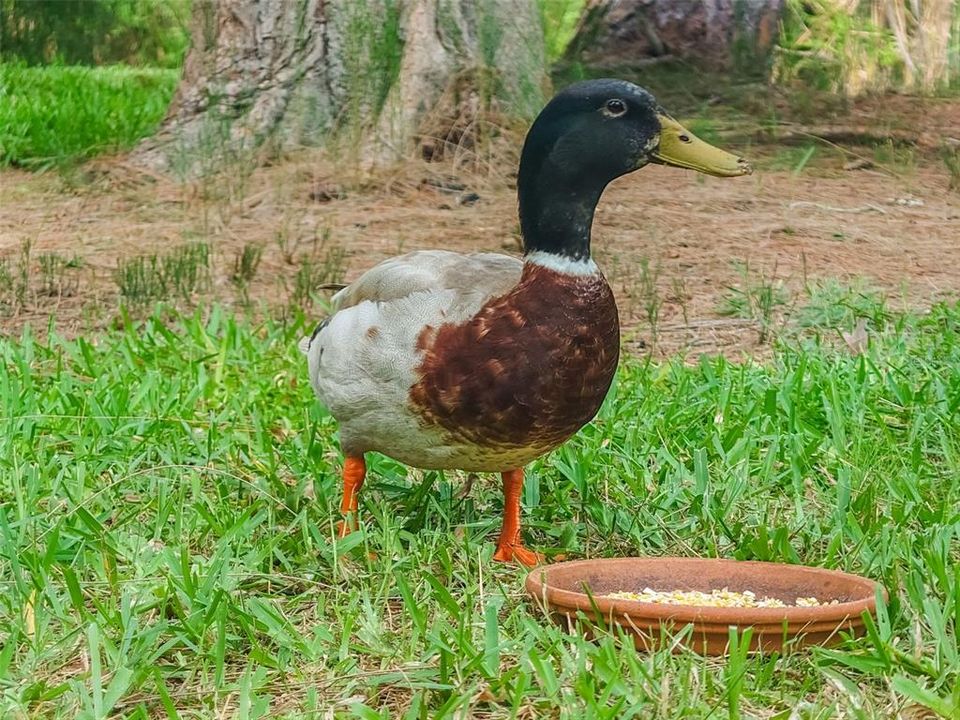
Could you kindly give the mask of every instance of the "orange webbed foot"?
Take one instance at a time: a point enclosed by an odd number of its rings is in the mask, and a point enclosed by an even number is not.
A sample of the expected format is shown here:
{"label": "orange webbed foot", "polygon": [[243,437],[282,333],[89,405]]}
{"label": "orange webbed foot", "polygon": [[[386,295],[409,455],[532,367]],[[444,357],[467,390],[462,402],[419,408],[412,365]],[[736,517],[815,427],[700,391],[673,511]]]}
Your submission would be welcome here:
{"label": "orange webbed foot", "polygon": [[511,562],[515,560],[526,567],[531,568],[543,563],[545,559],[543,555],[527,548],[521,544],[513,545],[499,545],[493,556],[493,559],[500,562]]}
{"label": "orange webbed foot", "polygon": [[343,472],[343,495],[340,509],[345,518],[337,523],[337,536],[342,539],[359,528],[358,517],[358,500],[357,496],[365,478],[366,468],[363,456],[347,456],[344,461]]}
{"label": "orange webbed foot", "polygon": [[504,498],[504,517],[501,532],[493,559],[502,562],[511,562],[515,560],[527,567],[533,567],[543,562],[545,558],[540,554],[526,548],[520,538],[520,495],[523,483],[523,470],[519,469],[502,473]]}

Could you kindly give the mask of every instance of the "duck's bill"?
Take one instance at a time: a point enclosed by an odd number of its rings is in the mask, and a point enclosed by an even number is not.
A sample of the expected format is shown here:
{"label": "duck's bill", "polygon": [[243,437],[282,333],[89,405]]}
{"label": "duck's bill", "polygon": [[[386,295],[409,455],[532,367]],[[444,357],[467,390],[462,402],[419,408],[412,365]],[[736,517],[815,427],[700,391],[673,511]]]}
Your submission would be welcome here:
{"label": "duck's bill", "polygon": [[660,114],[659,118],[661,126],[659,146],[649,155],[652,162],[690,169],[715,176],[730,177],[746,175],[752,173],[752,167],[741,158],[711,145],[696,137],[670,116]]}

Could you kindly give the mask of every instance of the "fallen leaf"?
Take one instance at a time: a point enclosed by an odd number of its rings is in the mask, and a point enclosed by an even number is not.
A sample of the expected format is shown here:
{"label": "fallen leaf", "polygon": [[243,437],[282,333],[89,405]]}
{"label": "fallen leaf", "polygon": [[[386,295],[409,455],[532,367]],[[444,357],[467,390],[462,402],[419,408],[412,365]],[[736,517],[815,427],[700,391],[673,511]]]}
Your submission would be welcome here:
{"label": "fallen leaf", "polygon": [[856,356],[863,353],[867,348],[869,337],[866,327],[866,318],[861,318],[857,323],[853,331],[849,333],[845,332],[841,333],[851,353]]}

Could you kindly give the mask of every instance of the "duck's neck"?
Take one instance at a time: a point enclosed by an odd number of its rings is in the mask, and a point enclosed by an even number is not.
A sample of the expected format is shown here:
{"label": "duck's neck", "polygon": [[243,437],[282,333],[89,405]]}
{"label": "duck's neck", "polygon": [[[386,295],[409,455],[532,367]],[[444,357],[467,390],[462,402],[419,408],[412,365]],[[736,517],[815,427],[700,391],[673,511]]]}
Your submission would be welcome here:
{"label": "duck's neck", "polygon": [[521,168],[518,179],[518,191],[519,211],[525,254],[529,259],[550,257],[555,259],[555,264],[587,265],[596,267],[590,258],[591,228],[596,207],[604,187],[595,181],[570,177],[548,160],[536,169]]}

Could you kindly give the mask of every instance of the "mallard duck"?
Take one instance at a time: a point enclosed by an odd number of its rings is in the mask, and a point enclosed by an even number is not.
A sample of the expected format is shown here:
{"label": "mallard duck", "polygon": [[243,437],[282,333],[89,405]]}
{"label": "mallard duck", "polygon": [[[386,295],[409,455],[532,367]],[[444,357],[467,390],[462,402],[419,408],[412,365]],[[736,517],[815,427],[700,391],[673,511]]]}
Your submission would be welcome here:
{"label": "mallard duck", "polygon": [[620,356],[618,313],[612,291],[591,256],[590,239],[595,208],[607,183],[653,162],[725,177],[748,175],[751,167],[742,159],[701,141],[666,113],[647,90],[622,80],[603,79],[574,83],[552,98],[532,124],[522,149],[517,186],[524,253],[522,259],[491,253],[461,254],[442,250],[410,252],[378,264],[331,297],[332,312],[300,346],[308,361],[309,377],[317,397],[337,420],[344,459],[341,536],[357,528],[358,495],[366,473],[364,454],[377,451],[412,467],[501,473],[505,514],[493,558],[533,566],[543,558],[523,545],[520,533],[520,499],[525,465],[565,442],[595,416],[610,387]]}

